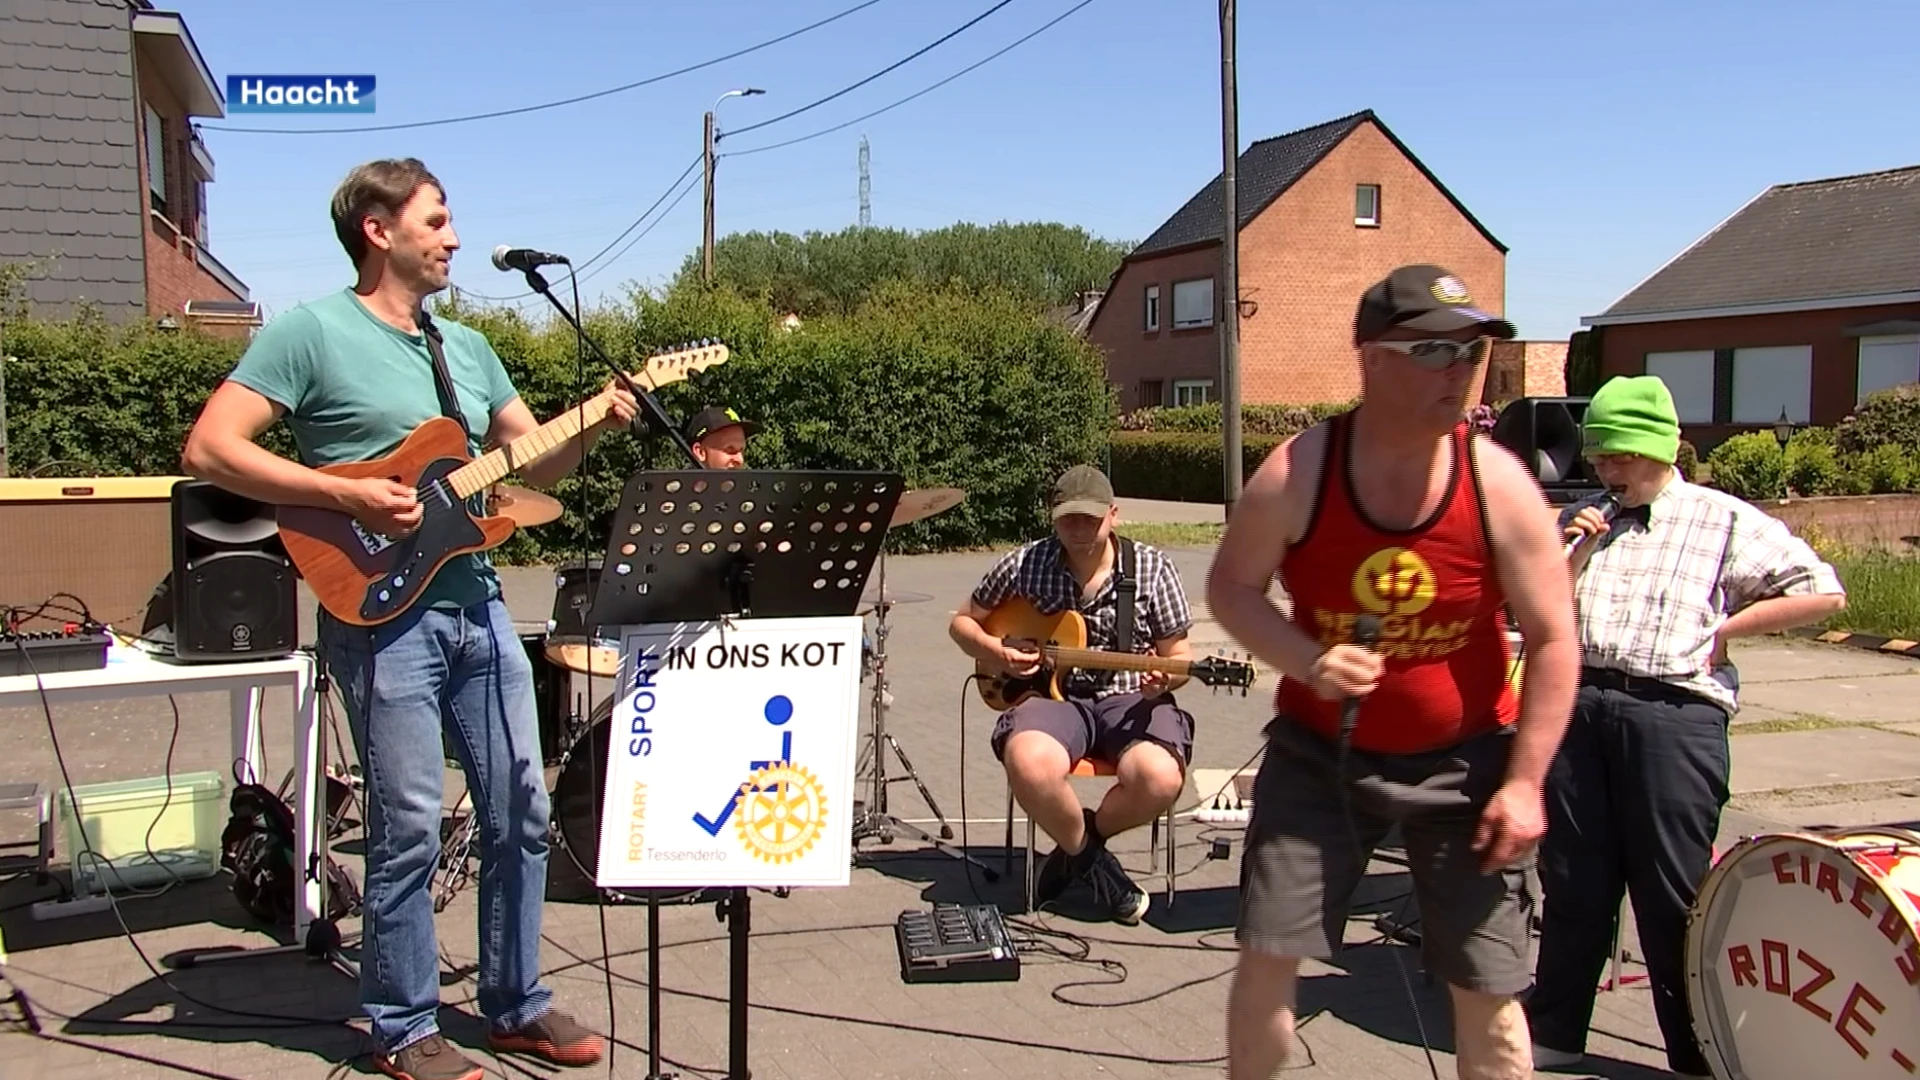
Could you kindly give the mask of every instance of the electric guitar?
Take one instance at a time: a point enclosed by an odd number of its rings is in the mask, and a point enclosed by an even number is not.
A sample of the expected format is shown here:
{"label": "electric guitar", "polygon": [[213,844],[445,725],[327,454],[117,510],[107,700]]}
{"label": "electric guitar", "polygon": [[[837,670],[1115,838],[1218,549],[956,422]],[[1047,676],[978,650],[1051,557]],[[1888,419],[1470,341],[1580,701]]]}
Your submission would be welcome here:
{"label": "electric guitar", "polygon": [[1198,660],[1178,660],[1159,656],[1086,649],[1087,630],[1084,618],[1070,607],[1055,615],[1045,615],[1023,598],[1015,597],[998,604],[983,623],[983,629],[1010,646],[1040,651],[1042,659],[1039,669],[1030,675],[990,674],[985,663],[976,664],[976,682],[983,700],[995,711],[1004,711],[1035,695],[1064,700],[1060,684],[1062,672],[1073,668],[1120,671],[1158,672],[1189,677],[1209,687],[1239,687],[1243,695],[1256,679],[1252,664],[1216,656]]}
{"label": "electric guitar", "polygon": [[[469,455],[467,435],[453,418],[439,415],[418,426],[394,452],[376,460],[322,466],[319,471],[348,478],[386,477],[415,488],[423,513],[418,529],[399,540],[373,532],[348,513],[303,505],[277,507],[278,528],[286,552],[325,610],[346,624],[372,627],[405,613],[447,562],[458,555],[493,549],[510,537],[516,527],[511,517],[476,514],[471,501],[525,463],[548,453],[605,419],[610,409],[603,401],[591,400],[566,410],[533,431],[475,458]],[[709,344],[667,352],[648,359],[643,369],[630,375],[635,384],[649,391],[726,362],[730,350],[723,344]]]}

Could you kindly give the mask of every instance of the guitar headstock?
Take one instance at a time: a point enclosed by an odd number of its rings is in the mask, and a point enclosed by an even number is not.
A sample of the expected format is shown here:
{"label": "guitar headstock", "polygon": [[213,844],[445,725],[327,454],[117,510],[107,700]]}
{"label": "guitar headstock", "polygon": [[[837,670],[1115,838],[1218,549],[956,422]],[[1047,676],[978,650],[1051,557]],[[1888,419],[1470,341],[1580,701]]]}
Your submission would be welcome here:
{"label": "guitar headstock", "polygon": [[1225,687],[1229,689],[1238,688],[1243,697],[1256,680],[1256,670],[1251,662],[1218,656],[1211,656],[1203,659],[1191,662],[1188,673],[1192,679],[1213,688]]}
{"label": "guitar headstock", "polygon": [[633,374],[634,380],[651,389],[685,380],[693,374],[725,363],[731,351],[723,343],[702,338],[648,358],[642,371]]}

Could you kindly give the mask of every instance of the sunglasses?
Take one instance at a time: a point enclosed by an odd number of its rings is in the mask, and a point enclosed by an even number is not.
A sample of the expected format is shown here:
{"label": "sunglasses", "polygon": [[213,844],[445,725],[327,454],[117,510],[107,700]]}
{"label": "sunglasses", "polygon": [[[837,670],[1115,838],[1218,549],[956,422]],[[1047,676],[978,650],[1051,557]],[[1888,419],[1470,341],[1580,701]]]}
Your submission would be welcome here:
{"label": "sunglasses", "polygon": [[1489,339],[1482,337],[1464,342],[1448,339],[1435,339],[1406,341],[1394,340],[1379,340],[1372,344],[1403,354],[1419,366],[1430,371],[1443,371],[1458,363],[1477,364],[1486,358]]}

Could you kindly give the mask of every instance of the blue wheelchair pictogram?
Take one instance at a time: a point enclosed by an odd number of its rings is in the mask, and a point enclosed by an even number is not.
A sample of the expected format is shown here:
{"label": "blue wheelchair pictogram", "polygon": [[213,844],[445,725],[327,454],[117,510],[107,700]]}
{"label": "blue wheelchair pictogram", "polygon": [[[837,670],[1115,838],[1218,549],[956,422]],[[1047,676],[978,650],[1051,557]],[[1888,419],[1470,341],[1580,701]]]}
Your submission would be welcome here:
{"label": "blue wheelchair pictogram", "polygon": [[[697,812],[693,816],[693,822],[710,835],[716,837],[734,812],[739,791],[737,786],[730,789],[723,807],[717,816],[711,819]],[[785,726],[792,718],[794,710],[792,701],[784,695],[776,695],[768,699],[763,709],[763,715],[767,723],[777,728]],[[769,760],[753,760],[748,763],[748,774],[779,764],[793,764],[792,750],[793,732],[784,730],[781,734],[781,747],[779,756]]]}

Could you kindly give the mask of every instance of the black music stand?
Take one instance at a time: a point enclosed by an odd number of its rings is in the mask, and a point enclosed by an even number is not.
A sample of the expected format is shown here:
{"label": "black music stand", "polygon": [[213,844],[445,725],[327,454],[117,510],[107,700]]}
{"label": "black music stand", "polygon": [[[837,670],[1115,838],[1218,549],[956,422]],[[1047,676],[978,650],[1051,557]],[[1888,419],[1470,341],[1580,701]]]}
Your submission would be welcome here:
{"label": "black music stand", "polygon": [[[826,617],[854,614],[904,486],[901,475],[889,472],[694,469],[645,471],[630,476],[614,515],[596,594],[584,618],[592,638],[633,625],[712,622],[724,618]],[[716,917],[729,924],[729,1080],[750,1080],[747,1061],[749,889],[732,887],[716,907]],[[657,890],[649,890],[649,1080],[664,1080],[658,1065],[659,1022]]]}

